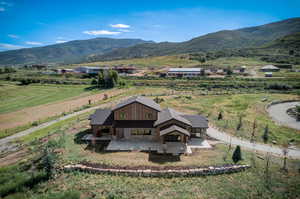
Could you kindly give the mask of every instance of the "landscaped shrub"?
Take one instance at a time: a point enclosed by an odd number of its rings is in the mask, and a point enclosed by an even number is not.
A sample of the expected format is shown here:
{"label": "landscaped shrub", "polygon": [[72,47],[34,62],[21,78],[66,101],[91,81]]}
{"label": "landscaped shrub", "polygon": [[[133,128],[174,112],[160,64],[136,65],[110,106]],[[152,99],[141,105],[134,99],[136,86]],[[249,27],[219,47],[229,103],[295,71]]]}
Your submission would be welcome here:
{"label": "landscaped shrub", "polygon": [[240,146],[238,145],[235,150],[232,157],[233,162],[236,163],[241,160],[242,160],[242,156]]}

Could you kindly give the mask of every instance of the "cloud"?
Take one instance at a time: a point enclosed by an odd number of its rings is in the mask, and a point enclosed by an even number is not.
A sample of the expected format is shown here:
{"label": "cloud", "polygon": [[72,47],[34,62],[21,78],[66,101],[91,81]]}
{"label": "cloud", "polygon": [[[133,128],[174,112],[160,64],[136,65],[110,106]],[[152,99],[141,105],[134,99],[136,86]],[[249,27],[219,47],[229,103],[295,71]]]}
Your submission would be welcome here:
{"label": "cloud", "polygon": [[4,12],[5,10],[5,8],[4,7],[0,7],[0,12]]}
{"label": "cloud", "polygon": [[25,44],[32,45],[42,45],[42,43],[40,42],[28,41],[24,43],[27,43]]}
{"label": "cloud", "polygon": [[130,25],[122,24],[111,24],[110,26],[114,28],[130,28]]}
{"label": "cloud", "polygon": [[0,48],[3,49],[11,50],[16,49],[24,48],[24,46],[10,44],[4,43],[0,43]]}
{"label": "cloud", "polygon": [[84,34],[93,35],[117,35],[121,33],[121,32],[110,31],[106,30],[91,30],[89,31],[83,31]]}
{"label": "cloud", "polygon": [[64,43],[68,41],[65,40],[57,40],[56,43]]}
{"label": "cloud", "polygon": [[12,34],[8,34],[8,37],[17,39],[18,38],[20,37],[17,35]]}

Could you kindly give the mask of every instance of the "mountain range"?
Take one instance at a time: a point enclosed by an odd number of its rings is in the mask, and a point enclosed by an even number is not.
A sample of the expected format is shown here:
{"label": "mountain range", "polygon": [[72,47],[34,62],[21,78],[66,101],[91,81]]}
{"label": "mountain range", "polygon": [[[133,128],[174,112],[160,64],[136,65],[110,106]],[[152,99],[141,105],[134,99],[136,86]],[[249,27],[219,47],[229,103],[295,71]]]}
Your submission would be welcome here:
{"label": "mountain range", "polygon": [[85,40],[79,40],[58,44],[41,47],[30,48],[0,52],[0,65],[25,64],[34,64],[65,63],[63,64],[74,63],[100,61],[106,60],[125,59],[152,56],[159,56],[177,54],[200,52],[216,51],[229,49],[258,48],[271,48],[280,45],[293,45],[298,49],[299,41],[295,43],[291,40],[288,44],[286,39],[284,39],[285,42],[280,42],[282,38],[286,38],[290,35],[294,39],[299,37],[300,27],[300,18],[293,18],[259,26],[245,28],[234,30],[224,30],[200,36],[184,42],[163,42],[157,43],[150,41],[146,41],[139,39],[122,39],[100,38]]}
{"label": "mountain range", "polygon": [[77,63],[86,60],[86,57],[95,54],[99,55],[115,50],[115,49],[128,47],[143,43],[152,43],[152,41],[146,41],[139,39],[123,39],[101,38],[93,38],[95,39],[81,40],[76,40],[68,42],[57,44],[40,47],[28,48],[23,49],[0,52],[0,65],[6,65],[29,64],[55,64],[59,63],[64,64]]}

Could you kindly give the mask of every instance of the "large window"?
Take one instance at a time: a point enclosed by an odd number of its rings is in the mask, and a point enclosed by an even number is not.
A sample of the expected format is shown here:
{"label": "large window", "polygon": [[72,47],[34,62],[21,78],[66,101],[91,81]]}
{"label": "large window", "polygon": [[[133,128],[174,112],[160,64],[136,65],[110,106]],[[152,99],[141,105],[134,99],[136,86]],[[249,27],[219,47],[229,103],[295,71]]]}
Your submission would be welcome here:
{"label": "large window", "polygon": [[132,129],[131,131],[131,135],[151,135],[151,129]]}

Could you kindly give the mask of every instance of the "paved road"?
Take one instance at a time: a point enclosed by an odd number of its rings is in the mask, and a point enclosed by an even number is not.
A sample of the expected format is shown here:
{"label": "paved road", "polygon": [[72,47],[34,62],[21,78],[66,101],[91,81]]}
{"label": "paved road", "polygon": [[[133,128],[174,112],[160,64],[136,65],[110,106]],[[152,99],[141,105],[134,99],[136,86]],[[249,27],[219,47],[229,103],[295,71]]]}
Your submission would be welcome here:
{"label": "paved road", "polygon": [[268,112],[270,116],[271,116],[273,120],[280,124],[288,126],[288,127],[300,130],[300,121],[298,121],[294,118],[290,117],[286,112],[289,108],[295,107],[296,105],[300,105],[300,102],[283,102],[285,103],[281,103],[273,105],[272,105],[268,108]]}
{"label": "paved road", "polygon": [[[0,139],[0,153],[7,151],[11,151],[16,150],[16,145],[12,143],[11,142],[18,138],[25,136],[32,133],[36,131],[47,127],[56,123],[81,114],[91,111],[96,109],[105,107],[110,106],[120,101],[121,100],[115,100],[117,101],[110,102],[86,109],[63,116],[51,121],[47,122],[46,122],[35,127],[33,127],[15,134],[4,138]],[[127,98],[127,97],[123,98],[121,99],[123,100]]]}
{"label": "paved road", "polygon": [[[282,148],[274,146],[266,145],[267,144],[252,143],[248,140],[246,140],[232,136],[231,136],[228,134],[217,130],[217,129],[210,127],[209,127],[207,131],[207,134],[211,137],[217,139],[226,143],[230,143],[234,145],[240,145],[240,146],[248,149],[253,150],[272,153],[276,155],[283,155],[283,153]],[[300,159],[300,150],[290,149],[288,151],[288,156],[296,159]]]}

